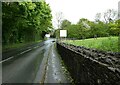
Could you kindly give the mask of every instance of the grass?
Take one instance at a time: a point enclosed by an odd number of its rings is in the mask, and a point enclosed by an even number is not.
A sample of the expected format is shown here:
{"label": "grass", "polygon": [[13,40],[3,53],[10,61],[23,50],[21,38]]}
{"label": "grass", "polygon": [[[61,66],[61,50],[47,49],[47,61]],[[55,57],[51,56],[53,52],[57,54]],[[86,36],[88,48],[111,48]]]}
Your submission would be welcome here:
{"label": "grass", "polygon": [[34,42],[22,43],[10,44],[2,46],[2,50],[3,52],[9,50],[9,49],[13,49],[20,48],[25,46],[34,44],[35,43],[41,42],[43,40],[41,40]]}
{"label": "grass", "polygon": [[118,37],[99,37],[101,38],[96,38],[98,39],[93,38],[82,40],[69,40],[63,41],[66,43],[75,45],[80,46],[84,46],[90,48],[95,48],[101,50],[107,51],[118,52]]}

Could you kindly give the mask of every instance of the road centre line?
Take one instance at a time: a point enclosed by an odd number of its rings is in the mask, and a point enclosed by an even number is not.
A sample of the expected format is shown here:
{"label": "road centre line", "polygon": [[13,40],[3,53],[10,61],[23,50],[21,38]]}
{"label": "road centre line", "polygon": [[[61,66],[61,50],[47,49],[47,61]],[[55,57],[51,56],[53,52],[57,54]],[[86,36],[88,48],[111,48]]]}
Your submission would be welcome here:
{"label": "road centre line", "polygon": [[27,50],[26,50],[20,53],[19,55],[23,54],[33,49],[29,49]]}
{"label": "road centre line", "polygon": [[11,57],[10,57],[4,60],[0,61],[0,63],[2,63],[11,59],[15,57],[13,56]]}
{"label": "road centre line", "polygon": [[[4,60],[1,60],[0,63],[6,62],[7,61],[15,57],[13,56],[10,57]],[[18,54],[17,53],[17,57],[19,55],[21,55],[27,52],[32,50],[33,49],[30,49],[26,50]],[[36,46],[35,48],[34,46],[34,49],[39,47],[40,46]]]}

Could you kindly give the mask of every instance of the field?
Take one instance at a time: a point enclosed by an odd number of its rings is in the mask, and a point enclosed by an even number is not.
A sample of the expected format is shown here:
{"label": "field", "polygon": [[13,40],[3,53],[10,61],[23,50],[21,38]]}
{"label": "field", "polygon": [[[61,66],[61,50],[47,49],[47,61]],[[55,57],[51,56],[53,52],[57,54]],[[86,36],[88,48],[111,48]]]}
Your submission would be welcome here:
{"label": "field", "polygon": [[99,38],[93,38],[81,40],[69,40],[63,41],[66,43],[75,45],[80,46],[84,46],[90,48],[95,48],[101,50],[107,51],[118,52],[118,37],[101,37]]}

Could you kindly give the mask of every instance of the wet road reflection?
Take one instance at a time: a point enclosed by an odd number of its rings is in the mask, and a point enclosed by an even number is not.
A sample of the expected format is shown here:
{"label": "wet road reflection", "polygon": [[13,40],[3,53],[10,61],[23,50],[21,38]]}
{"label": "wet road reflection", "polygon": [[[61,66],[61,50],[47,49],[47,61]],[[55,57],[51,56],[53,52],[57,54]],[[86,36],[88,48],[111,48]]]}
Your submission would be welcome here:
{"label": "wet road reflection", "polygon": [[26,53],[24,53],[15,58],[14,58],[2,63],[2,79],[3,77],[2,82],[5,83],[59,83],[61,82],[66,83],[70,80],[67,80],[66,75],[65,77],[61,69],[62,68],[61,63],[55,48],[55,44],[54,39],[50,39],[45,41],[44,40],[44,44],[42,47],[41,45],[36,48],[37,49],[32,49],[32,50]]}

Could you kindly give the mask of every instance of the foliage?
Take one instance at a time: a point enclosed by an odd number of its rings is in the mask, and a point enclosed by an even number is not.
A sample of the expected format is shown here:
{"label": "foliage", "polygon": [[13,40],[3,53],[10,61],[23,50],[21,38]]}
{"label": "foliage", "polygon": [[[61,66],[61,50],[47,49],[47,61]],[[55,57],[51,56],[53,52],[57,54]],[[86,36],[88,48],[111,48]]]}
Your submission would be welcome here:
{"label": "foliage", "polygon": [[50,8],[48,4],[45,3],[47,2],[41,1],[39,2],[2,2],[2,24],[3,28],[2,33],[3,33],[2,37],[3,36],[2,40],[3,44],[10,44],[15,43],[30,42],[35,41],[41,39],[43,39],[43,37],[41,37],[43,34],[43,32],[48,32],[52,29],[52,25],[51,21],[52,17]]}
{"label": "foliage", "polygon": [[[89,21],[88,19],[82,18],[79,20],[77,24],[71,24],[71,22],[67,20],[63,20],[61,24],[61,28],[64,29],[66,29],[68,33],[67,36],[67,38],[71,38],[84,39],[88,38],[101,37],[115,36],[119,36],[120,32],[120,24],[119,26],[120,20],[118,20],[116,19],[117,13],[116,11],[112,9],[108,9],[104,14],[103,17],[105,20],[106,21],[101,21],[101,17],[102,17],[101,13],[97,13],[95,17],[95,21]],[[57,29],[54,34],[58,37],[59,30]]]}
{"label": "foliage", "polygon": [[20,49],[30,45],[37,44],[37,43],[42,42],[42,40],[38,40],[40,41],[32,42],[21,43],[17,43],[9,45],[4,45],[2,51],[5,52],[10,49],[18,49],[19,48]]}
{"label": "foliage", "polygon": [[61,24],[61,29],[65,29],[67,27],[71,25],[71,22],[67,20],[63,20]]}
{"label": "foliage", "polygon": [[[114,36],[118,36],[120,33],[120,31],[118,23],[119,20],[118,20],[114,22],[105,23],[101,21],[97,21],[97,22],[90,21],[86,19],[82,18],[82,20],[81,18],[77,24],[71,24],[70,21],[63,21],[62,26],[61,24],[62,28],[62,29],[66,29],[68,33],[67,36],[67,38],[74,38],[81,39],[92,38],[101,37]],[[60,34],[56,34],[59,32],[57,31],[56,31],[57,33],[54,34],[58,35]]]}

